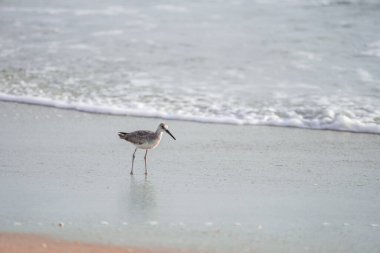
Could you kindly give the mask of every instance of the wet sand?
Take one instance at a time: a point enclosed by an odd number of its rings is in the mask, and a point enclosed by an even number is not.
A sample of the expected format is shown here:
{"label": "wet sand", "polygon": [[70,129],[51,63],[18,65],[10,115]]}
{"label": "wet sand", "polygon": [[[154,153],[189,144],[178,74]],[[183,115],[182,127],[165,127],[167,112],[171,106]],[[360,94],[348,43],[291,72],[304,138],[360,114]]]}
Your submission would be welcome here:
{"label": "wet sand", "polygon": [[137,151],[134,177],[129,175],[133,147],[118,138],[117,132],[141,129],[155,129],[162,120],[92,114],[12,103],[0,103],[1,138],[0,153],[0,232],[45,235],[62,240],[158,250],[164,249],[217,252],[378,252],[380,248],[380,212],[380,135],[375,135],[257,126],[242,126],[207,124],[166,120],[177,141],[166,135],[158,148],[148,153],[148,177],[144,176],[144,151]]}

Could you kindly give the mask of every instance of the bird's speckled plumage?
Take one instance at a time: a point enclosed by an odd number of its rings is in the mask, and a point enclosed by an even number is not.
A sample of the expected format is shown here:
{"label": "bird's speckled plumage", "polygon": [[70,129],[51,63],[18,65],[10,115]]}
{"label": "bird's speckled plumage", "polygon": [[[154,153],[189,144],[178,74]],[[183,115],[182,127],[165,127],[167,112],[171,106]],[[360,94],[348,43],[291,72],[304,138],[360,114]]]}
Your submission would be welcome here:
{"label": "bird's speckled plumage", "polygon": [[141,130],[129,133],[122,133],[124,137],[119,137],[123,139],[124,139],[133,144],[137,147],[141,149],[152,149],[156,147],[159,143],[162,137],[162,132],[159,133],[150,131]]}

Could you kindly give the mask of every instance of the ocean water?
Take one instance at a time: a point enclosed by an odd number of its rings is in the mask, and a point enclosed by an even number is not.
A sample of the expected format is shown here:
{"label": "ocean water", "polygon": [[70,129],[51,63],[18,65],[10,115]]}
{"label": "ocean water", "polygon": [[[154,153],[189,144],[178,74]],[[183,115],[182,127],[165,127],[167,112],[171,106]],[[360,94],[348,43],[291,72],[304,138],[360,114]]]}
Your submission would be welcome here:
{"label": "ocean water", "polygon": [[286,126],[316,129],[326,129],[380,134],[380,0],[263,0],[143,1],[92,1],[88,0],[50,1],[2,0],[0,4],[0,100],[46,105],[98,113],[155,117],[218,123]]}

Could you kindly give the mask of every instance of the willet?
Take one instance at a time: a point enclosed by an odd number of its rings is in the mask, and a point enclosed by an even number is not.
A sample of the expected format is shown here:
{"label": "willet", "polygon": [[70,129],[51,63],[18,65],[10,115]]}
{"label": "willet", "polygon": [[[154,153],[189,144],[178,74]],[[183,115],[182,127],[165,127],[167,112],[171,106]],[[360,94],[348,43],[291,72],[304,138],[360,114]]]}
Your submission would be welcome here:
{"label": "willet", "polygon": [[170,135],[176,141],[175,137],[169,132],[167,124],[161,123],[155,132],[150,131],[140,130],[129,133],[123,132],[119,132],[118,134],[120,138],[125,140],[131,143],[136,147],[132,157],[132,168],[130,174],[133,175],[133,168],[135,156],[137,149],[145,149],[146,151],[144,158],[145,164],[145,175],[147,175],[147,154],[149,149],[152,149],[158,146],[161,140],[164,131]]}

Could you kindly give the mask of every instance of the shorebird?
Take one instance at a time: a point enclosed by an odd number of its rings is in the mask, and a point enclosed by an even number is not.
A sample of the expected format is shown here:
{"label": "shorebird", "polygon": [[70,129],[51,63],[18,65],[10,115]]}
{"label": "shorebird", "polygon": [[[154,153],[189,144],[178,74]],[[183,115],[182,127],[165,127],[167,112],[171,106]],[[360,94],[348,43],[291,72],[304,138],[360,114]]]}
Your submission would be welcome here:
{"label": "shorebird", "polygon": [[144,149],[146,150],[144,158],[145,164],[145,175],[147,175],[147,156],[148,150],[153,149],[158,146],[161,140],[164,131],[170,135],[175,141],[176,139],[171,133],[168,129],[168,125],[161,123],[155,132],[151,131],[140,130],[129,133],[123,132],[119,132],[118,134],[120,138],[125,140],[131,143],[136,147],[132,157],[132,168],[130,172],[131,175],[133,175],[133,168],[135,156],[137,149]]}

